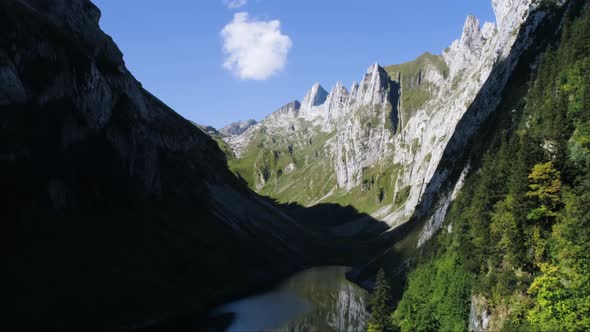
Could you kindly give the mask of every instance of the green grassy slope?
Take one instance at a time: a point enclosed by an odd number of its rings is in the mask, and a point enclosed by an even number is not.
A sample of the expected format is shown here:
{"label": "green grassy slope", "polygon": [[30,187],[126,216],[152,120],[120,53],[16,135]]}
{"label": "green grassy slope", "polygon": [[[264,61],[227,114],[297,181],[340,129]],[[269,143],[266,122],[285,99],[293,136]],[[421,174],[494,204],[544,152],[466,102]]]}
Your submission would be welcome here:
{"label": "green grassy slope", "polygon": [[448,67],[441,56],[426,52],[414,60],[404,63],[396,65],[391,65],[384,68],[392,79],[399,83],[401,87],[401,97],[402,119],[409,119],[414,112],[422,106],[430,99],[433,87],[431,83],[425,82],[423,80],[424,71],[431,66],[434,68],[446,78],[448,75]]}

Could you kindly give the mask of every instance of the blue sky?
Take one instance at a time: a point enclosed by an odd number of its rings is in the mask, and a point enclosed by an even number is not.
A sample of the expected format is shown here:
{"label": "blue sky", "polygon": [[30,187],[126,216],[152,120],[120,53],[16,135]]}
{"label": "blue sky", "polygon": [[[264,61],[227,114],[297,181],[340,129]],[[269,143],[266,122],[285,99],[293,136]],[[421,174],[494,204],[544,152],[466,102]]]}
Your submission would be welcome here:
{"label": "blue sky", "polygon": [[[466,16],[472,12],[482,21],[495,21],[490,0],[369,0],[363,1],[297,0],[231,0],[246,3],[238,8],[228,8],[229,0],[92,0],[102,11],[101,28],[112,37],[122,50],[128,68],[145,87],[186,118],[204,124],[220,127],[230,122],[251,118],[259,120],[287,102],[296,99],[301,100],[313,83],[320,82],[328,91],[339,80],[348,88],[353,81],[360,80],[369,65],[375,62],[385,65],[408,61],[427,51],[438,54],[455,39],[459,38]],[[249,52],[250,45],[257,44],[256,38],[245,40],[244,33],[271,30],[263,35],[251,34],[265,39],[255,51]],[[224,45],[229,45],[229,40],[236,55],[235,62],[224,67],[228,54],[224,50]],[[221,31],[231,22],[237,22],[233,16],[240,12],[242,24],[230,25],[224,42]],[[265,55],[267,49],[278,54]]]}

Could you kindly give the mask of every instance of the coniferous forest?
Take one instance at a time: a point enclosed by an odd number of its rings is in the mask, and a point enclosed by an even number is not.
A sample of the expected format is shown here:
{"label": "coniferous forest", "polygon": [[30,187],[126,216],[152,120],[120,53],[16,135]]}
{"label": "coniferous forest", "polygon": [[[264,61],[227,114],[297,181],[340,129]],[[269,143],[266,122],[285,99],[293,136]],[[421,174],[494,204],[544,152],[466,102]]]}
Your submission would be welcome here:
{"label": "coniferous forest", "polygon": [[[563,25],[560,38],[545,50],[534,69],[525,98],[513,109],[496,119],[496,129],[479,161],[447,215],[444,228],[418,258],[415,270],[408,274],[406,288],[398,305],[384,304],[389,311],[379,307],[384,301],[374,301],[369,330],[380,331],[394,330],[407,331],[450,331],[467,330],[471,311],[482,312],[492,316],[490,330],[517,331],[590,331],[590,112],[590,11],[586,7],[578,16],[570,15]],[[382,294],[381,289],[390,287],[382,275],[375,294]]]}

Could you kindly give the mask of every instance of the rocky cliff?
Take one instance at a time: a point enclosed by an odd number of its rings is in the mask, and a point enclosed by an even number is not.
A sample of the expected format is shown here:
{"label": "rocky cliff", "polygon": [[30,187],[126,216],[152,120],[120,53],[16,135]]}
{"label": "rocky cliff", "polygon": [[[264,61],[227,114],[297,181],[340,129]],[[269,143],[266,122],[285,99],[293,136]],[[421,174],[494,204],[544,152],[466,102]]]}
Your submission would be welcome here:
{"label": "rocky cliff", "polygon": [[[447,183],[452,170],[441,168],[441,160],[447,148],[460,149],[479,129],[480,124],[495,110],[499,102],[499,96],[519,58],[532,43],[527,38],[543,20],[546,13],[538,8],[538,2],[531,0],[494,0],[492,4],[497,21],[482,24],[474,15],[466,18],[461,36],[439,55],[425,54],[411,62],[384,67],[374,64],[369,68],[359,84],[354,83],[349,91],[339,82],[327,95],[318,83],[312,87],[301,104],[293,104],[274,113],[242,134],[225,139],[238,157],[229,163],[256,191],[283,201],[293,201],[307,205],[328,202],[350,205],[394,227],[401,225],[417,212],[422,213],[429,211],[432,216],[420,238],[420,243],[426,241],[439,226],[450,201],[461,187],[464,176],[454,177],[451,184]],[[457,126],[469,109],[469,125],[463,124],[458,132]],[[454,165],[464,174],[470,169],[467,165]],[[444,199],[439,201],[436,195],[443,193]]]}

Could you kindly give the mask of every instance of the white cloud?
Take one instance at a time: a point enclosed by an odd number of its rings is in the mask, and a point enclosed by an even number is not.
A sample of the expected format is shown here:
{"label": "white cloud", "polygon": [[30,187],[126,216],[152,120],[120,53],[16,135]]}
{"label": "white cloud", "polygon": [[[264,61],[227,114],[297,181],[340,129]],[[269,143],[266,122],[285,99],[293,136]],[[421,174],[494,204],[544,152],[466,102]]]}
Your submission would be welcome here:
{"label": "white cloud", "polygon": [[276,20],[266,21],[260,21],[249,19],[247,12],[240,12],[235,14],[233,20],[225,26],[221,32],[221,36],[223,40],[223,49],[225,54],[225,58],[223,66],[237,75],[241,79],[265,80],[285,67],[288,53],[292,45],[291,39],[287,35],[283,35],[280,30],[280,21]]}
{"label": "white cloud", "polygon": [[247,0],[224,0],[225,5],[230,9],[234,9],[239,8],[247,4]]}

